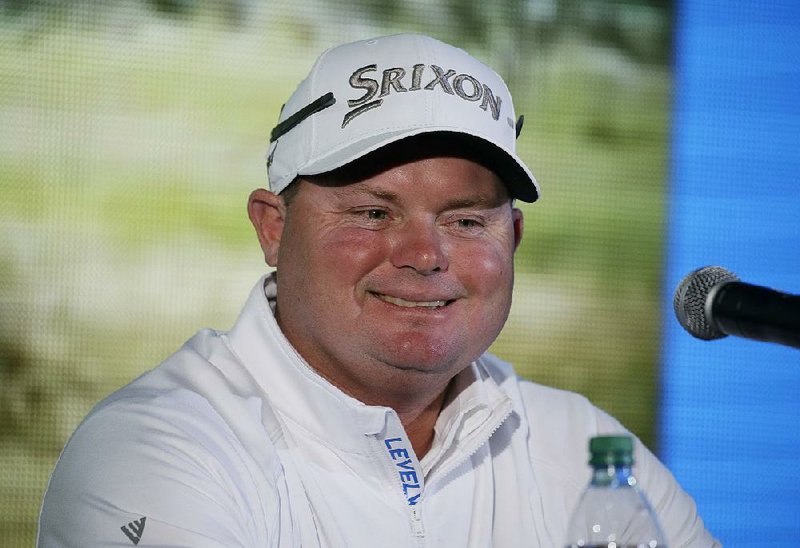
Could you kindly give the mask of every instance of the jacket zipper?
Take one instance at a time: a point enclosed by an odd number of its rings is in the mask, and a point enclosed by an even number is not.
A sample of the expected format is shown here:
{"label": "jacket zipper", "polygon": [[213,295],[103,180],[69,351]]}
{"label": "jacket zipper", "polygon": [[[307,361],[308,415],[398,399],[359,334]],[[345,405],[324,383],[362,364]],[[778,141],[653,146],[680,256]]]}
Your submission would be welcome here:
{"label": "jacket zipper", "polygon": [[[421,512],[418,506],[414,505],[409,505],[406,497],[401,498],[404,505],[408,508],[412,529],[414,536],[417,540],[417,545],[421,547],[425,535]],[[387,461],[382,441],[377,438],[373,439],[381,446],[379,452],[381,459],[384,463],[384,467],[394,479],[392,481],[397,487],[396,492],[403,493],[403,486],[391,462]]]}
{"label": "jacket zipper", "polygon": [[415,536],[419,539],[422,539],[424,536],[424,530],[420,510],[416,507],[412,505],[411,510],[412,524]]}

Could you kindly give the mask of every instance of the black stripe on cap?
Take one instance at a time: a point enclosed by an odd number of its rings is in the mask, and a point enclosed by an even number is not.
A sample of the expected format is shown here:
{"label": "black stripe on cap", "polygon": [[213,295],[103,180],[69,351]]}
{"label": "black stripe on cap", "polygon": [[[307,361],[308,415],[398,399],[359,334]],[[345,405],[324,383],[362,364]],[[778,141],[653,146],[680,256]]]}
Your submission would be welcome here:
{"label": "black stripe on cap", "polygon": [[282,136],[298,125],[307,118],[314,114],[334,105],[336,100],[332,92],[329,92],[314,101],[296,112],[275,126],[271,132],[270,137],[270,143]]}

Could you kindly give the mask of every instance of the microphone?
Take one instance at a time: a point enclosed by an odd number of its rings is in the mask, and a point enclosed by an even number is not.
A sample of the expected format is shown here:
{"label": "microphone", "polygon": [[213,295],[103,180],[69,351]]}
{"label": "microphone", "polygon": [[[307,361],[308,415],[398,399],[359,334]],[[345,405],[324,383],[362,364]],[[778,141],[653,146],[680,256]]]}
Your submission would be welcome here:
{"label": "microphone", "polygon": [[706,266],[689,273],[679,284],[673,296],[673,307],[680,325],[692,335],[702,340],[714,340],[730,335],[800,348],[800,297],[764,287],[741,282],[736,275],[719,266]]}

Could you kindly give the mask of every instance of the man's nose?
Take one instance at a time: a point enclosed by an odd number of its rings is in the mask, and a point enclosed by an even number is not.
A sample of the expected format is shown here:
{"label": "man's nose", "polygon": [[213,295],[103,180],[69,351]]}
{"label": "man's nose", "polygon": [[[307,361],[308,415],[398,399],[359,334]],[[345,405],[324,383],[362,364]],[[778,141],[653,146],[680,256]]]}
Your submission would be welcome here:
{"label": "man's nose", "polygon": [[423,275],[446,271],[448,267],[448,260],[442,236],[435,223],[420,221],[409,221],[397,229],[392,247],[392,255],[391,260],[393,265],[399,268],[411,268]]}

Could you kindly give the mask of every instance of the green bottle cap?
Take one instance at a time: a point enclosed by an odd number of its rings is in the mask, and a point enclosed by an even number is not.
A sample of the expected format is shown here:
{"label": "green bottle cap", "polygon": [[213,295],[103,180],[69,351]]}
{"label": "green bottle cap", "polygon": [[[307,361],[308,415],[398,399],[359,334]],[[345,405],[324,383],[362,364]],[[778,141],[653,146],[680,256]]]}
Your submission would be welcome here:
{"label": "green bottle cap", "polygon": [[589,444],[589,448],[591,456],[589,463],[594,466],[612,465],[616,466],[633,465],[633,441],[630,436],[620,435],[608,435],[606,436],[596,436],[591,438]]}

